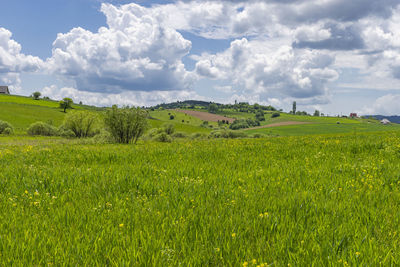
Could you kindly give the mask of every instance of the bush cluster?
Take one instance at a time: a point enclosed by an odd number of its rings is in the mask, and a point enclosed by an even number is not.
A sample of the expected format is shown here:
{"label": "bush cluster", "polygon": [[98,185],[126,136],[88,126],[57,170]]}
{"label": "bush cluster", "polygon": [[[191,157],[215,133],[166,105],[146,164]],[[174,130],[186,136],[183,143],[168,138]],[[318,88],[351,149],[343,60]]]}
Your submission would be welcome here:
{"label": "bush cluster", "polygon": [[34,136],[38,135],[43,136],[55,136],[60,135],[59,133],[59,129],[51,125],[44,122],[38,121],[39,122],[32,123],[27,130],[27,133],[30,135]]}
{"label": "bush cluster", "polygon": [[232,130],[235,130],[249,128],[253,127],[260,126],[260,121],[251,119],[252,118],[247,118],[249,119],[243,119],[237,120],[232,123],[229,128]]}
{"label": "bush cluster", "polygon": [[0,119],[0,134],[10,135],[13,134],[14,130],[12,125],[9,123],[5,121],[1,121]]}
{"label": "bush cluster", "polygon": [[209,138],[233,138],[231,139],[238,138],[242,138],[247,136],[244,133],[230,130],[217,130],[219,131],[214,131],[210,133]]}
{"label": "bush cluster", "polygon": [[117,143],[136,143],[139,137],[143,135],[148,126],[147,116],[148,116],[147,112],[139,108],[129,107],[118,108],[115,104],[113,107],[106,112],[105,116],[104,121],[106,128]]}

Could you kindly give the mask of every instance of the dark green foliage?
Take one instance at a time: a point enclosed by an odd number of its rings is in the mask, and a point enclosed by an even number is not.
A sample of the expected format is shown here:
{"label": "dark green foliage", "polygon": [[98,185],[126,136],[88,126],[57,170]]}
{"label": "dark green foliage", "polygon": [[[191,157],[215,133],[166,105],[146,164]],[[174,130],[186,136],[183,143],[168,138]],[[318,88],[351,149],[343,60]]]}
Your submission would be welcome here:
{"label": "dark green foliage", "polygon": [[305,111],[298,111],[297,110],[296,115],[304,115],[302,116],[310,115]]}
{"label": "dark green foliage", "polygon": [[187,138],[188,136],[186,133],[182,132],[177,132],[171,135],[173,136],[171,137],[176,138]]}
{"label": "dark green foliage", "polygon": [[296,101],[294,101],[292,107],[292,114],[296,114],[296,112],[297,106]]}
{"label": "dark green foliage", "polygon": [[271,116],[271,118],[275,118],[280,116],[280,113],[278,112],[274,112]]}
{"label": "dark green foliage", "polygon": [[7,135],[12,135],[14,132],[13,128],[7,127],[9,128],[5,128],[3,132],[2,133],[2,134]]}
{"label": "dark green foliage", "polygon": [[254,120],[249,118],[247,119],[243,119],[234,121],[231,125],[230,123],[230,129],[235,130],[249,128],[253,127],[260,126],[260,122],[258,120]]}
{"label": "dark green foliage", "polygon": [[315,110],[314,114],[312,115],[318,117],[320,116],[320,111],[319,110]]}
{"label": "dark green foliage", "polygon": [[35,100],[39,100],[39,99],[41,95],[41,93],[39,92],[34,92],[32,95]]}
{"label": "dark green foliage", "polygon": [[219,131],[214,131],[210,133],[209,137],[212,138],[231,138],[229,139],[242,138],[247,136],[244,133],[235,131],[227,130],[217,130]]}
{"label": "dark green foliage", "polygon": [[256,113],[255,118],[256,120],[261,121],[265,121],[265,119],[264,112],[262,110],[258,110]]}
{"label": "dark green foliage", "polygon": [[80,111],[80,112],[69,113],[66,117],[64,123],[64,128],[73,132],[75,136],[75,137],[80,138],[93,137],[98,131],[96,128],[99,122],[98,116],[96,114],[89,112]]}
{"label": "dark green foliage", "polygon": [[104,120],[106,128],[112,135],[116,142],[121,143],[136,143],[139,137],[143,135],[148,126],[147,116],[147,112],[139,108],[129,107],[118,108],[117,106],[113,106],[111,109],[107,110]]}
{"label": "dark green foliage", "polygon": [[170,117],[170,120],[174,120],[175,116],[174,115],[170,115],[169,119]]}
{"label": "dark green foliage", "polygon": [[172,142],[172,137],[166,133],[164,132],[162,132],[160,133],[154,137],[154,140],[160,142]]}
{"label": "dark green foliage", "polygon": [[[9,131],[13,132],[13,126],[9,123],[5,121],[0,120],[0,134],[8,134],[5,132],[9,132]],[[5,130],[9,128],[11,130],[7,130],[7,131]]]}
{"label": "dark green foliage", "polygon": [[218,105],[214,103],[213,103],[209,105],[208,110],[210,113],[216,114],[218,111]]}
{"label": "dark green foliage", "polygon": [[170,135],[174,133],[175,132],[175,128],[173,124],[167,123],[168,124],[164,124],[162,127],[162,128],[166,134]]}
{"label": "dark green foliage", "polygon": [[39,121],[30,125],[28,129],[27,128],[27,133],[32,136],[55,136],[59,135],[58,129],[55,127],[51,125],[44,122]]}
{"label": "dark green foliage", "polygon": [[209,125],[208,121],[203,121],[203,123],[199,126],[201,127],[208,128],[209,126]]}
{"label": "dark green foliage", "polygon": [[63,109],[64,113],[66,113],[66,110],[72,108],[73,100],[70,98],[65,98],[59,102],[59,107]]}

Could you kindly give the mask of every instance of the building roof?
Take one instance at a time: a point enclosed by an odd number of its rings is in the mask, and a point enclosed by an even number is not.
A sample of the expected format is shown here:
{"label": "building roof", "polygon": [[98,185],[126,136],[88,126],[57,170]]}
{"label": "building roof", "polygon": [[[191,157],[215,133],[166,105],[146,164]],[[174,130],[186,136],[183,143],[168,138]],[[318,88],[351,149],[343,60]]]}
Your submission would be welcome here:
{"label": "building roof", "polygon": [[10,93],[8,87],[9,86],[0,86],[0,93],[4,93],[9,94]]}
{"label": "building roof", "polygon": [[382,123],[390,123],[390,121],[389,120],[385,118],[386,119],[382,119],[381,122]]}

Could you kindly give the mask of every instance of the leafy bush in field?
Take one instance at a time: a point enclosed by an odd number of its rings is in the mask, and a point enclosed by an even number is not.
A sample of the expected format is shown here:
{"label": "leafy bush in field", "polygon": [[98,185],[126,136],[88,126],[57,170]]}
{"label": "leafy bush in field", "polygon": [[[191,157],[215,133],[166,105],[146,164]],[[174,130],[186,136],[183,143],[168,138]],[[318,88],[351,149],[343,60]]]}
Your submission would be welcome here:
{"label": "leafy bush in field", "polygon": [[258,110],[256,113],[255,118],[257,121],[265,121],[265,116],[263,111],[262,110]]}
{"label": "leafy bush in field", "polygon": [[265,137],[265,135],[258,133],[256,133],[251,137],[256,138],[261,138]]}
{"label": "leafy bush in field", "polygon": [[12,135],[14,133],[13,128],[7,127],[9,128],[5,128],[3,132],[4,135]]}
{"label": "leafy bush in field", "polygon": [[214,131],[210,133],[209,137],[212,138],[231,138],[231,139],[247,137],[246,136],[244,133],[235,131],[227,130],[220,130],[218,131]]}
{"label": "leafy bush in field", "polygon": [[164,124],[162,127],[162,128],[165,132],[166,134],[170,135],[174,133],[175,131],[175,126],[173,124],[167,123],[169,124]]}
{"label": "leafy bush in field", "polygon": [[13,132],[13,126],[9,123],[5,121],[0,120],[0,134],[9,134],[5,132],[9,132],[10,130],[8,130],[6,131],[7,128],[11,129],[11,133]]}
{"label": "leafy bush in field", "polygon": [[174,115],[170,115],[169,119],[170,117],[170,120],[174,120],[175,118],[175,116]]}
{"label": "leafy bush in field", "polygon": [[81,112],[68,113],[70,114],[66,115],[65,120],[63,126],[64,128],[73,132],[75,136],[75,137],[82,138],[89,137],[93,137],[98,131],[96,128],[98,124],[99,120],[97,115],[93,113],[89,112],[79,111]]}
{"label": "leafy bush in field", "polygon": [[205,139],[209,136],[205,133],[201,133],[197,132],[198,133],[194,133],[189,137],[192,139]]}
{"label": "leafy bush in field", "polygon": [[35,135],[44,136],[55,136],[59,135],[58,129],[55,127],[51,125],[44,122],[38,121],[39,122],[32,123],[27,130],[27,133],[32,136],[37,136]]}
{"label": "leafy bush in field", "polygon": [[143,135],[148,126],[147,117],[147,112],[139,108],[129,107],[118,108],[117,106],[113,106],[111,109],[107,110],[104,120],[106,128],[111,134],[115,141],[119,143],[136,143],[139,137]]}
{"label": "leafy bush in field", "polygon": [[58,129],[58,135],[62,137],[68,138],[72,138],[77,136],[75,134],[72,130],[68,129],[63,125],[61,125]]}
{"label": "leafy bush in field", "polygon": [[280,116],[280,113],[278,112],[274,112],[271,116],[271,118],[275,118]]}
{"label": "leafy bush in field", "polygon": [[113,141],[113,139],[111,135],[108,131],[104,130],[99,130],[101,131],[92,138],[94,144],[105,144],[112,143]]}
{"label": "leafy bush in field", "polygon": [[254,120],[250,118],[246,119],[243,119],[234,121],[230,126],[229,128],[233,130],[235,130],[247,128],[253,127],[260,126],[260,122],[258,120]]}
{"label": "leafy bush in field", "polygon": [[188,136],[186,133],[182,132],[175,132],[177,133],[173,133],[172,136],[174,138],[187,138]]}
{"label": "leafy bush in field", "polygon": [[156,141],[163,142],[172,142],[172,137],[165,132],[162,132],[160,133],[154,137],[155,142]]}

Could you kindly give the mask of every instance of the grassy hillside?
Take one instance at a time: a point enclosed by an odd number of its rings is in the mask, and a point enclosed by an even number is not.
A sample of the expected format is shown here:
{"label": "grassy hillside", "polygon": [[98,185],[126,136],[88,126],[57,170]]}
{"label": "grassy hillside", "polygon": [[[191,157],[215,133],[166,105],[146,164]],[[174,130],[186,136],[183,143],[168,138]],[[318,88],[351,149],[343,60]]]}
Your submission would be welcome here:
{"label": "grassy hillside", "polygon": [[57,126],[63,122],[65,114],[62,110],[58,108],[58,102],[45,100],[34,100],[28,97],[14,96],[4,95],[0,95],[0,120],[6,121],[10,123],[14,126],[14,129],[17,134],[24,133],[28,126],[32,123],[39,121],[50,122]]}
{"label": "grassy hillside", "polygon": [[15,265],[132,266],[255,266],[263,264],[273,266],[398,266],[400,261],[399,225],[400,200],[399,171],[400,135],[391,133],[376,134],[289,137],[261,139],[185,141],[168,144],[153,142],[141,142],[137,145],[88,145],[69,143],[64,140],[40,143],[20,138],[20,143],[0,144],[0,266]]}
{"label": "grassy hillside", "polygon": [[[329,117],[318,117],[294,115],[283,113],[277,118],[271,118],[273,112],[266,112],[265,116],[266,120],[261,122],[262,126],[289,121],[306,122],[311,124],[300,125],[284,126],[263,129],[245,130],[244,132],[249,135],[257,133],[276,136],[318,134],[340,133],[361,132],[400,130],[399,125],[395,124],[386,126],[380,124],[377,120],[356,119]],[[16,134],[24,134],[29,125],[37,121],[49,122],[56,126],[62,125],[65,115],[58,106],[58,102],[46,100],[37,100],[27,97],[0,95],[0,120],[4,120],[9,122],[14,126]],[[214,122],[209,122],[209,128],[201,127],[204,121],[198,118],[173,110],[149,110],[150,120],[149,120],[151,128],[160,127],[166,123],[170,123],[174,125],[177,131],[189,133],[208,133],[218,128],[218,123]],[[220,114],[225,116],[239,119],[254,118],[255,114],[251,113],[239,112],[232,109],[224,109]],[[96,110],[95,107],[78,105],[74,105],[74,110]],[[172,114],[174,119],[169,119]]]}

